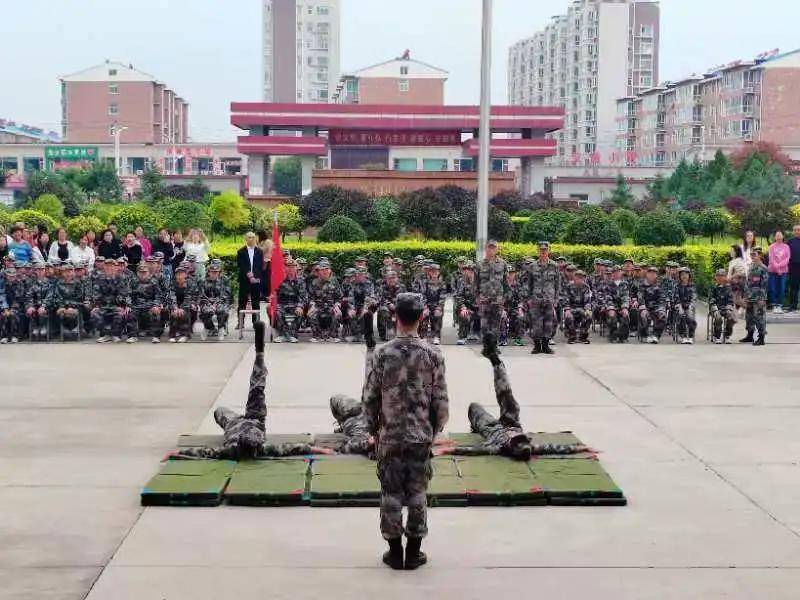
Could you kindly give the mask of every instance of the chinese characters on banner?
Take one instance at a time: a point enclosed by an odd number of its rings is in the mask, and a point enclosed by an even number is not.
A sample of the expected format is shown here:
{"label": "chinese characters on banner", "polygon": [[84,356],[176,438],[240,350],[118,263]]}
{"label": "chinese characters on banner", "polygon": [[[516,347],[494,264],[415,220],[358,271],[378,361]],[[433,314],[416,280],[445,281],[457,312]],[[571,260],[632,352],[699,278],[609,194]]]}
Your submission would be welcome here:
{"label": "chinese characters on banner", "polygon": [[568,165],[573,166],[600,166],[604,164],[611,166],[639,166],[639,156],[637,152],[633,151],[628,151],[614,150],[607,153],[605,164],[603,161],[603,156],[599,150],[589,154],[581,154],[575,153],[569,156],[568,161]]}
{"label": "chinese characters on banner", "polygon": [[171,146],[166,148],[165,152],[168,157],[201,158],[213,158],[213,149],[209,146],[191,147]]}
{"label": "chinese characters on banner", "polygon": [[391,131],[385,130],[369,131],[330,129],[329,138],[331,145],[348,146],[457,146],[461,144],[461,133],[457,131],[426,131],[422,130],[412,131]]}

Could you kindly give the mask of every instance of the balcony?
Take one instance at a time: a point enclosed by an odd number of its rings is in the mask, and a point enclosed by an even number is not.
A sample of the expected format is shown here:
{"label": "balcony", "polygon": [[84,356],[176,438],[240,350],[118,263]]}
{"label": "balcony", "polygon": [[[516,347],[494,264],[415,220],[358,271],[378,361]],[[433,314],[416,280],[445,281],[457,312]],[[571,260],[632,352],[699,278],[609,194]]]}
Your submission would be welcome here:
{"label": "balcony", "polygon": [[746,94],[755,94],[756,92],[756,86],[752,84],[745,84],[742,89],[743,93]]}

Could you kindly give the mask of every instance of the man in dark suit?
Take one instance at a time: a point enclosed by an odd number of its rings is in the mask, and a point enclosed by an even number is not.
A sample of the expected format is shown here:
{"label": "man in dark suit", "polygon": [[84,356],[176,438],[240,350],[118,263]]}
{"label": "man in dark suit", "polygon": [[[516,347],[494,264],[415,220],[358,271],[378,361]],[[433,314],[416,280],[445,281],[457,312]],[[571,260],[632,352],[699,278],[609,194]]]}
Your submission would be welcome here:
{"label": "man in dark suit", "polygon": [[[260,304],[260,287],[264,269],[264,259],[262,251],[258,248],[256,235],[252,232],[247,232],[245,236],[245,246],[239,249],[237,253],[238,281],[239,286],[238,297],[238,310],[246,309],[247,300],[250,299],[253,310],[259,310]],[[254,324],[258,318],[253,314]]]}

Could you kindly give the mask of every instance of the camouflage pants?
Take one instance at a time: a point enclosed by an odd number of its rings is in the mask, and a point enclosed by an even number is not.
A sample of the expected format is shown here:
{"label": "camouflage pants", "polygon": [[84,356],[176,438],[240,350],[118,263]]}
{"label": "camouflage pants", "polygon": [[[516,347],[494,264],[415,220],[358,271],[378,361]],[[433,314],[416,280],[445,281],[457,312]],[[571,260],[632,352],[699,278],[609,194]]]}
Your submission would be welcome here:
{"label": "camouflage pants", "polygon": [[423,337],[433,336],[431,337],[441,337],[442,324],[443,318],[443,309],[436,305],[434,306],[429,306],[427,315],[424,319],[420,329],[420,335]]}
{"label": "camouflage pants", "polygon": [[339,324],[338,319],[335,315],[332,307],[318,307],[314,314],[310,317],[310,321],[313,337],[323,339],[334,337],[338,337]]}
{"label": "camouflage pants", "polygon": [[296,315],[296,306],[292,305],[279,305],[277,309],[276,320],[276,328],[279,335],[285,338],[292,337],[297,337],[299,324],[301,317]]}
{"label": "camouflage pants", "polygon": [[142,332],[151,337],[159,337],[163,332],[163,327],[160,313],[155,315],[150,312],[150,308],[146,307],[134,308],[131,312],[130,327],[129,334],[134,336]]}
{"label": "camouflage pants", "polygon": [[[207,331],[212,331],[218,328],[222,329],[227,327],[227,324],[230,307],[224,304],[206,304],[200,308],[200,317]],[[217,327],[214,326],[213,317],[217,316]]]}
{"label": "camouflage pants", "polygon": [[592,318],[589,312],[582,309],[574,309],[565,311],[564,326],[568,340],[575,340],[578,332],[581,340],[588,339],[590,329],[592,322]]}
{"label": "camouflage pants", "polygon": [[711,316],[713,333],[712,334],[714,338],[718,338],[722,337],[723,329],[723,324],[725,327],[725,337],[730,338],[733,334],[734,325],[737,321],[736,312],[733,307],[725,307],[712,312]]}
{"label": "camouflage pants", "polygon": [[648,335],[648,331],[651,319],[652,319],[653,331],[656,337],[660,338],[666,326],[667,315],[665,310],[659,309],[651,311],[643,306],[639,308],[639,328],[640,336],[645,337]]}
{"label": "camouflage pants", "polygon": [[624,340],[628,338],[630,329],[630,314],[623,314],[613,307],[609,307],[606,311],[606,320],[609,330],[609,340]]}
{"label": "camouflage pants", "polygon": [[[377,454],[377,472],[381,485],[380,510],[380,528],[383,536],[386,540],[399,538],[405,531],[406,537],[424,538],[428,533],[426,508],[428,483],[432,477],[431,446],[424,444],[415,445],[380,445]],[[408,512],[407,521],[404,529],[402,511],[403,505],[407,506]]]}
{"label": "camouflage pants", "polygon": [[34,313],[29,318],[31,326],[35,328],[42,328],[47,326],[49,322],[49,315],[46,310],[44,314],[40,314],[39,311],[40,307],[36,306],[34,309]]}
{"label": "camouflage pants", "polygon": [[746,328],[749,334],[756,330],[761,338],[766,333],[766,305],[759,306],[756,301],[748,301],[745,315],[746,319]]}
{"label": "camouflage pants", "polygon": [[490,332],[499,336],[500,332],[501,319],[503,311],[503,305],[496,302],[487,301],[480,304],[481,332],[486,333]]}
{"label": "camouflage pants", "polygon": [[555,332],[556,321],[555,318],[555,307],[553,302],[544,300],[538,300],[530,302],[529,315],[531,330],[531,336],[534,340],[541,339],[551,339]]}
{"label": "camouflage pants", "polygon": [[394,313],[386,306],[380,306],[377,311],[377,327],[379,336],[381,340],[385,340],[387,336],[387,332],[389,328],[393,327],[393,323]]}
{"label": "camouflage pants", "polygon": [[0,325],[3,325],[0,328],[0,337],[4,338],[19,337],[20,331],[20,310],[16,308],[10,308],[2,312]]}
{"label": "camouflage pants", "polygon": [[476,311],[468,308],[467,310],[468,314],[463,316],[460,311],[457,314],[458,338],[463,340],[477,330],[480,323],[480,318]]}
{"label": "camouflage pants", "polygon": [[697,324],[696,319],[695,309],[693,306],[683,310],[683,314],[677,313],[677,328],[679,336],[684,337],[689,337],[693,338],[695,334]]}
{"label": "camouflage pants", "polygon": [[80,307],[65,307],[63,315],[59,316],[60,322],[65,331],[70,331],[74,329],[78,326],[78,319]]}
{"label": "camouflage pants", "polygon": [[108,335],[109,333],[114,336],[120,336],[125,324],[125,320],[118,307],[102,307],[93,313],[94,326],[99,335]]}
{"label": "camouflage pants", "polygon": [[170,313],[169,324],[169,331],[170,337],[190,337],[193,323],[196,321],[197,317],[196,311],[189,309],[184,309],[183,316],[178,316]]}

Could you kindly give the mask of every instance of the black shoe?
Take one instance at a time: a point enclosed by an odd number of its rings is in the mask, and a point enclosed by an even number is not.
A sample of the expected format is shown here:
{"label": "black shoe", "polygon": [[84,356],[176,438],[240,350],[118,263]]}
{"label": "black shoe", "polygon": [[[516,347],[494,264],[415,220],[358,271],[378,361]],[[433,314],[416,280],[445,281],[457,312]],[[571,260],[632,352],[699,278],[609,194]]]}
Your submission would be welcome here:
{"label": "black shoe", "polygon": [[488,332],[483,337],[483,346],[481,354],[486,358],[489,359],[493,366],[496,366],[500,364],[499,351],[497,345],[498,342],[497,337],[494,333]]}
{"label": "black shoe", "polygon": [[764,346],[765,344],[765,335],[761,335],[757,340],[753,342],[753,346]]}
{"label": "black shoe", "polygon": [[406,551],[405,564],[405,570],[414,570],[427,563],[427,558],[426,554],[420,551],[422,540],[422,538],[408,538]]}
{"label": "black shoe", "polygon": [[570,344],[574,344],[578,341],[574,338],[568,338],[567,343]]}
{"label": "black shoe", "polygon": [[549,341],[548,339],[544,339],[541,343],[541,351],[545,354],[551,355],[555,354],[554,350],[550,347]]}
{"label": "black shoe", "polygon": [[591,344],[591,341],[587,338],[585,338],[581,340],[581,343],[586,344],[586,345]]}
{"label": "black shoe", "polygon": [[742,338],[739,342],[740,343],[750,343],[754,342],[753,332],[748,332],[746,337]]}
{"label": "black shoe", "polygon": [[534,354],[534,355],[542,353],[542,346],[540,340],[536,339],[534,342],[533,348],[530,354]]}
{"label": "black shoe", "polygon": [[403,570],[404,566],[402,541],[401,538],[388,540],[390,549],[384,553],[382,559],[384,563],[394,570]]}

